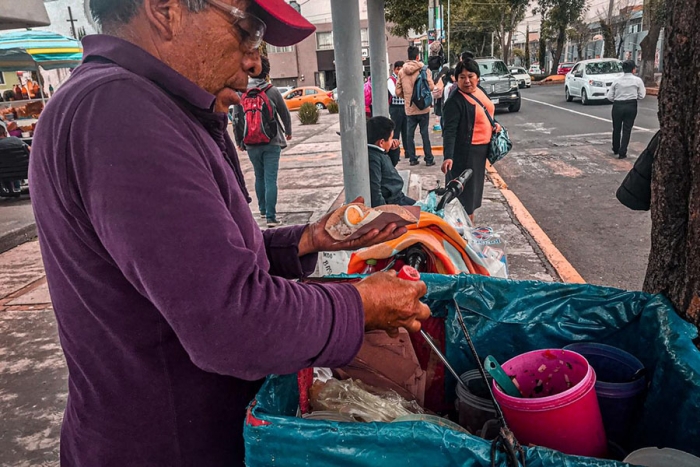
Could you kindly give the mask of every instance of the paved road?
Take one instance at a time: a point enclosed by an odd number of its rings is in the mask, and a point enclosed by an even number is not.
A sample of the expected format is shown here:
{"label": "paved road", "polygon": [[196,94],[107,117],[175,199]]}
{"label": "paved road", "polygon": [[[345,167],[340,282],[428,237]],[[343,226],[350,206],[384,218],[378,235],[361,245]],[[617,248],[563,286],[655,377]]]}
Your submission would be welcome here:
{"label": "paved road", "polygon": [[648,213],[631,211],[620,204],[615,197],[615,192],[639,154],[646,146],[658,127],[657,97],[649,97],[640,103],[628,159],[619,161],[611,152],[611,105],[604,103],[584,107],[578,101],[566,103],[563,85],[537,86],[524,90],[522,110],[517,114],[501,113],[497,118],[509,129],[514,145],[514,151],[496,166],[500,174],[555,244],[587,282],[629,289],[640,289],[643,283],[650,244],[650,218]]}

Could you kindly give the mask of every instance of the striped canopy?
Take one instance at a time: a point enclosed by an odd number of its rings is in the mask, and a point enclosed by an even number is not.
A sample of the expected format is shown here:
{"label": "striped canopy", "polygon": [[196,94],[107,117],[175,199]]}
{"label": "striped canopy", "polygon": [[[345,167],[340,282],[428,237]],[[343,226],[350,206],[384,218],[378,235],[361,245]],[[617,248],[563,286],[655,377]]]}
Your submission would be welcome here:
{"label": "striped canopy", "polygon": [[40,65],[44,69],[48,70],[60,68],[73,68],[80,64],[83,54],[82,44],[78,41],[49,31],[40,31],[29,30],[0,34],[0,71],[33,71],[38,70]]}

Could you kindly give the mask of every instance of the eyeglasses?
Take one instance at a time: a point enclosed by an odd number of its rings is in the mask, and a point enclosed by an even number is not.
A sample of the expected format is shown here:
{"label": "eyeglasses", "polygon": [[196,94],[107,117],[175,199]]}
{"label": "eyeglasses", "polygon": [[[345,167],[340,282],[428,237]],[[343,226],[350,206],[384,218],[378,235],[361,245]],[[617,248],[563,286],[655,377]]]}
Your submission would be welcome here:
{"label": "eyeglasses", "polygon": [[234,18],[233,25],[239,30],[243,46],[249,50],[253,50],[259,48],[262,43],[266,30],[266,25],[264,21],[256,16],[246,12],[234,6],[230,5],[218,0],[204,0],[209,4],[231,15]]}

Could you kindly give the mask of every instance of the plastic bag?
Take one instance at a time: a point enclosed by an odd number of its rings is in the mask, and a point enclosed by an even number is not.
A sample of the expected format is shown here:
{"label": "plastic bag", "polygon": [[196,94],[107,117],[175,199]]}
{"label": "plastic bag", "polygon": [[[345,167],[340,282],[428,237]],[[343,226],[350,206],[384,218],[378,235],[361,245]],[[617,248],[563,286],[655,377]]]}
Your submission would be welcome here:
{"label": "plastic bag", "polygon": [[351,252],[345,251],[338,251],[336,252],[323,252],[319,253],[317,270],[314,276],[321,277],[331,275],[337,275],[347,273],[348,265],[350,260]]}
{"label": "plastic bag", "polygon": [[470,259],[487,270],[492,277],[508,279],[508,270],[506,246],[506,242],[499,233],[494,231],[491,227],[475,227],[472,223],[460,202],[456,199],[446,205],[444,209],[438,212],[437,208],[438,200],[435,192],[430,192],[423,200],[417,203],[421,210],[435,214],[446,220],[467,242],[467,253]]}
{"label": "plastic bag", "polygon": [[399,417],[412,414],[421,414],[425,411],[414,401],[407,401],[394,391],[375,388],[367,385],[358,380],[349,379],[341,381],[334,378],[323,382],[319,380],[315,381],[310,391],[310,400],[313,410],[311,418],[315,418],[320,411],[352,417],[355,421],[370,422],[390,422]]}
{"label": "plastic bag", "polygon": [[508,277],[508,268],[506,250],[506,243],[499,233],[494,231],[491,227],[471,227],[466,237],[468,245],[468,254],[473,261],[485,267],[488,271],[490,276],[507,279]]}

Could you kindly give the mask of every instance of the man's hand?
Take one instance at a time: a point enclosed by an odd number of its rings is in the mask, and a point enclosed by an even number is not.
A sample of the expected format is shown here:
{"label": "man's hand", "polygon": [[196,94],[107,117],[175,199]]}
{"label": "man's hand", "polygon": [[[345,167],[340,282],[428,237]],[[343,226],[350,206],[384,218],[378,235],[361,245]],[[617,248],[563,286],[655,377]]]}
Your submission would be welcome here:
{"label": "man's hand", "polygon": [[393,150],[398,149],[400,145],[400,141],[397,139],[393,139],[392,142],[391,149]]}
{"label": "man's hand", "polygon": [[401,326],[411,332],[418,332],[421,327],[420,322],[430,317],[430,308],[418,300],[425,295],[427,288],[424,282],[420,281],[413,282],[397,278],[395,271],[374,273],[355,285],[362,298],[365,316],[365,331],[384,330],[392,337],[398,336],[398,330]]}
{"label": "man's hand", "polygon": [[[407,229],[403,227],[398,228],[394,223],[388,225],[382,230],[374,229],[356,239],[349,241],[338,241],[332,238],[325,230],[326,224],[332,213],[329,213],[317,222],[313,224],[308,225],[302,235],[298,248],[300,257],[312,253],[316,253],[322,251],[351,251],[392,240],[406,233]],[[364,204],[364,199],[359,197],[349,204]]]}
{"label": "man's hand", "polygon": [[441,167],[442,172],[445,174],[447,174],[447,172],[452,170],[453,162],[453,160],[451,159],[445,159]]}
{"label": "man's hand", "polygon": [[286,135],[286,140],[288,141],[292,139],[292,135]]}

